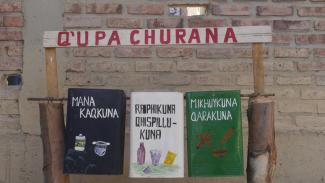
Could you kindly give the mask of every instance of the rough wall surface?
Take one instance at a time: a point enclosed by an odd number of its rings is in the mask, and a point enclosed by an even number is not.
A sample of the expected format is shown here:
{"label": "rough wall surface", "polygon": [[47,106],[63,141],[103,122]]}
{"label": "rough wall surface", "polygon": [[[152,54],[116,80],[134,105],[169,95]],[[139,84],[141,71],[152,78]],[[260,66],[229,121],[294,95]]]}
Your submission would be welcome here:
{"label": "rough wall surface", "polygon": [[[276,122],[278,154],[278,163],[274,182],[325,182],[325,143],[325,50],[325,0],[209,0],[136,0],[73,0],[57,1],[57,5],[52,5],[49,1],[31,0],[23,2],[19,0],[0,0],[0,170],[0,183],[42,182],[42,152],[39,134],[38,109],[35,103],[27,102],[25,98],[37,95],[45,96],[45,79],[35,82],[37,78],[45,78],[41,44],[41,31],[47,30],[74,29],[152,28],[222,26],[271,25],[273,30],[273,43],[265,45],[264,59],[266,70],[266,91],[276,93]],[[91,48],[62,49],[63,54],[59,56],[59,71],[61,78],[61,96],[66,96],[66,89],[70,87],[119,88],[128,91],[178,91],[240,89],[244,94],[253,92],[251,54],[250,45],[241,44],[239,45],[143,47]],[[168,15],[168,6],[176,4],[201,4],[209,6],[208,15],[201,17],[173,17]],[[119,182],[161,182],[162,180],[127,179],[128,167],[128,152],[125,156],[125,176],[71,176],[72,181],[77,183],[118,181]],[[245,182],[244,176],[235,178],[193,178],[177,179],[178,182]],[[23,87],[7,85],[6,79],[9,74],[23,74]],[[246,116],[247,100],[242,99],[244,128],[247,133],[247,120]],[[32,31],[38,31],[33,37],[29,36]],[[126,153],[130,143],[126,140]],[[246,147],[247,137],[245,132],[244,142]],[[53,19],[50,12],[57,12]],[[173,182],[176,180],[166,180],[163,182]],[[33,11],[42,13],[33,15]],[[128,127],[126,132],[128,140]]]}
{"label": "rough wall surface", "polygon": [[1,102],[0,106],[1,124],[0,122],[1,129],[0,127],[1,132],[17,133],[20,131],[19,118],[19,105],[18,101],[20,89],[20,87],[18,86],[7,85],[7,78],[14,74],[19,74],[22,72],[23,62],[23,38],[22,29],[24,22],[22,12],[22,4],[19,2],[0,2],[0,42],[1,40],[0,49],[0,54],[1,58],[0,63],[0,98]]}
{"label": "rough wall surface", "polygon": [[[1,143],[0,152],[0,182],[28,182],[30,173],[32,172],[31,168],[27,170],[27,161],[31,161],[27,157],[33,158],[34,155],[29,152],[39,137],[35,137],[22,133],[20,122],[19,98],[21,87],[16,85],[12,85],[8,86],[7,81],[8,78],[13,75],[21,75],[23,68],[23,28],[24,24],[23,11],[23,5],[21,1],[0,1],[0,145]],[[26,142],[30,144],[30,146],[25,146]]]}

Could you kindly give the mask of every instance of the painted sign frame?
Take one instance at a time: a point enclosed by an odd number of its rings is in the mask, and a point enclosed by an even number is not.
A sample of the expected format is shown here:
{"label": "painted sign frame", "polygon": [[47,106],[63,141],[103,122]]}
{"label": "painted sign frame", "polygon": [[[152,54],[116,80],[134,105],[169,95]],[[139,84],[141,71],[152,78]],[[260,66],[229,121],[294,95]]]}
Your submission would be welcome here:
{"label": "painted sign frame", "polygon": [[[262,55],[263,51],[263,43],[267,43],[272,42],[272,31],[271,26],[245,26],[241,27],[233,27],[233,29],[240,29],[244,30],[243,36],[249,36],[253,39],[247,39],[244,41],[238,41],[233,43],[252,43],[252,54],[254,77],[254,86],[255,96],[263,95],[264,91],[264,74],[263,59]],[[59,32],[66,32],[63,34],[67,34],[67,32],[76,32],[78,35],[78,31],[74,30],[75,31],[48,31],[44,32],[43,39],[43,46],[45,50],[46,75],[47,85],[47,92],[48,98],[44,98],[47,100],[51,99],[58,100],[59,94],[58,80],[57,65],[56,52],[56,48],[73,47],[78,47],[78,44],[68,44],[60,46],[58,44],[58,36]],[[63,166],[58,166],[55,164],[51,164],[51,169],[55,170],[54,172],[50,172],[48,176],[54,177],[62,182],[69,182],[68,176],[63,174]],[[53,157],[63,157],[63,153],[57,156],[53,156],[54,152],[44,152],[44,157],[47,157],[44,159],[45,165],[49,162],[56,161]],[[62,152],[64,151],[64,147],[59,143],[54,143],[52,144],[47,144],[48,148],[46,149],[56,149]],[[59,124],[52,125],[52,130],[54,134],[64,130],[64,127]],[[41,139],[45,142],[51,136],[48,134]],[[80,45],[81,41],[81,33],[79,33],[80,35],[79,47],[92,46],[90,45]],[[247,32],[244,27],[252,27],[249,29],[255,32]],[[80,32],[84,32],[89,30],[78,30]],[[45,129],[42,131],[50,131],[50,129]],[[112,46],[124,46],[122,45],[109,45]],[[149,29],[137,29],[144,31]],[[107,43],[101,46],[109,46]],[[271,128],[270,132],[274,132],[274,127],[273,130]],[[275,156],[274,161],[277,160]],[[132,44],[136,46],[138,44]],[[275,151],[275,148],[272,149]],[[96,46],[99,47],[100,45]]]}

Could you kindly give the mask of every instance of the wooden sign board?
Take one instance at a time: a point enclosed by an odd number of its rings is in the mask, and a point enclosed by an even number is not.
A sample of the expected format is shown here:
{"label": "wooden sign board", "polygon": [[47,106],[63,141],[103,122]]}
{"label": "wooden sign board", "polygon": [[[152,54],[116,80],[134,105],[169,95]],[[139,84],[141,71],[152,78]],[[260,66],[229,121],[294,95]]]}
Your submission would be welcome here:
{"label": "wooden sign board", "polygon": [[175,92],[132,92],[131,97],[130,136],[130,177],[157,178],[163,178],[184,177],[184,116],[183,93]]}
{"label": "wooden sign board", "polygon": [[125,120],[125,96],[123,90],[95,89],[79,89],[75,88],[68,90],[67,116],[66,137],[65,147],[64,170],[65,173],[88,174],[123,174],[124,133]]}
{"label": "wooden sign board", "polygon": [[96,30],[52,31],[45,31],[43,38],[43,47],[78,47],[117,46],[121,45],[128,46],[136,45],[140,46],[151,45],[189,45],[212,44],[235,43],[257,43],[272,42],[272,31],[270,26],[242,26],[238,27],[217,27],[195,28],[176,28],[154,29],[135,29],[113,30]]}
{"label": "wooden sign board", "polygon": [[242,132],[240,91],[209,91],[205,92],[190,92],[186,93],[187,122],[188,146],[188,169],[189,176],[238,176],[243,175],[243,151]]}

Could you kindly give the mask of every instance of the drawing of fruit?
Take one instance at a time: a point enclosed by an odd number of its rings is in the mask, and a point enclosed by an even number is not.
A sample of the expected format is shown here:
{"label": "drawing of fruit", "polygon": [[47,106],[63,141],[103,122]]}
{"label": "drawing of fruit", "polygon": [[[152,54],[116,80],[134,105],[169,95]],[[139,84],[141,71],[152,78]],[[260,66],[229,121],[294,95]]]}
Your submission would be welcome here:
{"label": "drawing of fruit", "polygon": [[147,167],[142,171],[146,174],[148,174],[152,172],[152,171],[149,166]]}

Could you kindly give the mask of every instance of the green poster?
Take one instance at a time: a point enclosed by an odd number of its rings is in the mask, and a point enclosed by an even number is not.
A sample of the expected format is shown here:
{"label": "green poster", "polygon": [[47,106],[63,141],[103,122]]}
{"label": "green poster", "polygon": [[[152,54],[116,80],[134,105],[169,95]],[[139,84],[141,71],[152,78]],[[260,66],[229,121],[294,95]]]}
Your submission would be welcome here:
{"label": "green poster", "polygon": [[190,92],[186,93],[188,145],[188,168],[189,176],[239,176],[243,175],[243,156],[242,133],[241,112],[240,91],[209,91],[205,92]]}

